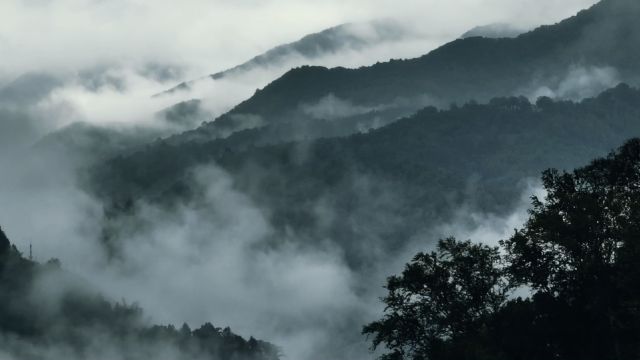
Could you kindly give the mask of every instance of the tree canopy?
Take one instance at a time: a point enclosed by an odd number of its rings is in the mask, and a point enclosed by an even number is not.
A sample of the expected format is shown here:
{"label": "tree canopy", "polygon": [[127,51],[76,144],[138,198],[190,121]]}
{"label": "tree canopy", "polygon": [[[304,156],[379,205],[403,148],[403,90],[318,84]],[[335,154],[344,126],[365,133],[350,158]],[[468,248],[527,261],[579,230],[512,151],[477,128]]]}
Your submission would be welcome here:
{"label": "tree canopy", "polygon": [[[547,195],[543,200],[533,196],[528,222],[508,239],[501,241],[500,248],[449,239],[440,242],[436,250],[429,254],[418,254],[400,276],[388,278],[385,314],[382,319],[365,326],[364,333],[373,336],[373,347],[384,346],[388,351],[381,359],[628,359],[638,359],[640,351],[640,139],[632,139],[616,152],[572,172],[545,171],[542,178]],[[516,298],[514,294],[526,291],[527,295]]]}
{"label": "tree canopy", "polygon": [[393,276],[389,278],[387,287],[389,294],[384,300],[389,311],[381,321],[375,322],[365,327],[364,332],[374,334],[374,342],[376,346],[382,343],[391,345],[392,352],[381,357],[388,360],[409,358],[418,359],[426,359],[447,341],[468,335],[500,307],[506,299],[505,279],[499,265],[501,259],[497,248],[466,242],[459,242],[452,238],[439,241],[436,252],[417,254],[400,276]]}

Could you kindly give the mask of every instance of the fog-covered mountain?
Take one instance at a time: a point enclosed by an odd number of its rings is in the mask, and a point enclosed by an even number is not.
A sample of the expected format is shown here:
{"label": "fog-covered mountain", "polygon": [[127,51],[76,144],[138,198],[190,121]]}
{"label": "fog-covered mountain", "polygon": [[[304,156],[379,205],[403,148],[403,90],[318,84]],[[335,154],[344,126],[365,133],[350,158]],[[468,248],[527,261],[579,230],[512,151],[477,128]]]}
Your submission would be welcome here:
{"label": "fog-covered mountain", "polygon": [[[400,226],[406,231],[415,215],[414,227],[430,218],[427,214],[438,215],[428,222],[451,216],[451,211],[473,198],[473,204],[482,204],[482,211],[507,212],[519,198],[523,179],[533,178],[547,167],[570,169],[612,149],[630,136],[640,135],[640,124],[635,120],[640,114],[640,91],[621,85],[594,98],[577,103],[551,100],[545,97],[532,104],[525,98],[495,98],[485,105],[474,103],[441,111],[431,107],[379,129],[355,135],[261,146],[260,139],[268,135],[272,126],[240,131],[224,139],[216,139],[205,142],[193,141],[177,145],[165,140],[158,141],[144,150],[116,158],[102,165],[94,175],[99,193],[118,202],[145,199],[171,202],[173,196],[191,195],[181,181],[192,167],[214,162],[233,174],[237,185],[252,196],[285,228],[313,229],[313,209],[310,205],[324,196],[338,196],[331,202],[339,206],[355,177],[375,179],[374,183],[400,191],[395,200],[396,205],[402,204],[403,221]],[[348,238],[358,238],[364,234],[349,234],[347,224],[350,204],[345,210],[344,217],[337,217],[334,225],[344,229],[332,233],[343,245],[348,243]],[[401,228],[390,232],[399,241]]]}
{"label": "fog-covered mountain", "polygon": [[[236,67],[186,83],[152,98],[151,91],[132,92],[135,87],[157,90],[156,76],[166,81],[182,76],[177,69],[152,66],[151,76],[126,68],[73,73],[70,86],[63,77],[27,75],[0,89],[0,197],[0,221],[14,244],[0,229],[0,353],[12,360],[109,359],[275,360],[279,358],[357,360],[467,359],[472,360],[599,359],[637,360],[640,296],[633,286],[639,277],[633,269],[640,257],[636,239],[640,229],[639,140],[629,142],[607,158],[601,158],[640,133],[640,3],[634,0],[604,0],[565,20],[520,34],[517,26],[495,25],[475,28],[463,36],[417,58],[339,67],[311,66],[334,55],[383,48],[414,35],[409,25],[390,22],[342,25],[276,48]],[[241,98],[257,81],[276,78],[227,112],[227,100]],[[175,103],[191,97],[202,84],[219,87],[215,96]],[[122,97],[138,111],[122,111]],[[255,81],[253,74],[267,69],[268,75]],[[230,326],[234,331],[214,327],[209,321]],[[224,86],[250,79],[238,89]]]}
{"label": "fog-covered mountain", "polygon": [[[272,126],[240,131],[224,139],[173,144],[169,141],[158,141],[143,151],[115,158],[93,171],[94,190],[113,205],[113,210],[106,220],[105,237],[110,245],[126,240],[127,233],[148,225],[136,219],[141,206],[151,203],[167,209],[197,206],[210,190],[193,185],[194,171],[203,166],[215,166],[224,170],[216,176],[232,178],[233,189],[247,195],[270,224],[271,231],[260,235],[261,243],[276,248],[293,244],[311,249],[337,248],[361,286],[380,276],[379,269],[419,244],[425,245],[449,231],[465,233],[487,219],[509,217],[520,205],[523,193],[530,194],[533,179],[546,168],[570,169],[606,153],[632,136],[640,134],[640,91],[623,85],[578,103],[543,98],[532,104],[525,98],[495,98],[485,105],[471,103],[442,111],[431,107],[379,129],[351,136],[264,145],[259,143]],[[329,332],[350,332],[340,324]],[[122,224],[126,218],[127,227],[117,227],[112,224]],[[350,344],[355,338],[341,338]]]}
{"label": "fog-covered mountain", "polygon": [[305,36],[294,42],[278,46],[243,63],[232,68],[214,73],[204,78],[182,83],[170,89],[165,93],[170,93],[182,90],[187,90],[198,83],[207,81],[240,76],[249,74],[252,70],[263,69],[273,69],[294,67],[310,63],[317,59],[328,57],[340,52],[361,51],[368,48],[398,41],[409,35],[409,30],[401,24],[392,20],[378,20],[373,22],[344,24]]}
{"label": "fog-covered mountain", "polygon": [[11,104],[16,107],[24,104],[25,101],[35,101],[44,97],[50,93],[54,89],[62,84],[61,80],[54,76],[42,73],[30,73],[21,76],[0,88],[0,104],[6,105]]}
{"label": "fog-covered mountain", "polygon": [[227,329],[216,328],[210,322],[192,331],[186,323],[179,330],[173,325],[152,325],[147,322],[139,306],[110,300],[96,290],[85,280],[64,270],[57,258],[41,264],[24,257],[11,242],[0,227],[0,333],[0,353],[4,357],[26,359],[61,359],[112,358],[143,359],[173,356],[180,358],[197,358],[274,360],[279,358],[279,351],[274,345],[252,338],[246,340]]}
{"label": "fog-covered mountain", "polygon": [[514,38],[528,31],[510,24],[502,23],[493,23],[495,24],[490,24],[476,27],[464,33],[461,37],[463,39],[473,37],[500,38]]}
{"label": "fog-covered mountain", "polygon": [[[109,216],[105,219],[104,238],[111,247],[127,240],[129,233],[149,225],[136,216],[149,203],[164,209],[199,208],[210,188],[193,185],[203,165],[223,170],[221,178],[230,180],[234,190],[247,196],[269,224],[269,232],[259,233],[260,243],[279,248],[294,246],[321,252],[328,248],[338,252],[365,293],[374,293],[371,279],[384,277],[384,260],[395,259],[453,228],[466,234],[487,219],[509,217],[518,207],[537,175],[547,167],[574,168],[608,152],[638,132],[639,92],[624,85],[597,95],[624,80],[635,85],[638,73],[635,51],[627,46],[640,40],[640,30],[632,15],[640,13],[640,7],[628,0],[607,0],[555,25],[545,26],[514,38],[495,39],[480,37],[456,40],[418,59],[393,61],[359,69],[303,67],[290,71],[223,116],[195,130],[149,144],[144,150],[121,156],[94,168],[87,184],[110,205]],[[349,332],[349,325],[341,322],[325,328],[332,333]],[[348,347],[357,338],[332,339]],[[609,40],[601,42],[588,41],[592,33]],[[197,111],[198,102],[191,102],[183,111]],[[512,94],[526,95],[518,98],[499,97]],[[355,316],[365,318],[366,308]],[[345,356],[337,350],[331,357]]]}
{"label": "fog-covered mountain", "polygon": [[[639,30],[635,17],[640,14],[640,7],[634,2],[626,0],[606,0],[556,25],[544,26],[514,38],[498,38],[475,37],[456,40],[437,49],[422,57],[409,60],[397,60],[357,69],[312,67],[303,67],[292,70],[237,106],[228,113],[194,131],[185,134],[185,139],[206,138],[224,135],[234,131],[277,122],[306,123],[320,119],[342,127],[344,132],[354,132],[383,125],[428,105],[445,107],[454,102],[461,103],[472,100],[483,102],[495,96],[524,95],[532,100],[541,95],[564,99],[579,99],[593,95],[624,80],[632,85],[637,82],[640,70],[636,65],[636,46],[640,41]],[[353,119],[365,115],[366,121]],[[196,110],[198,102],[190,104]],[[603,41],[593,41],[595,36]],[[314,136],[313,132],[304,135]]]}

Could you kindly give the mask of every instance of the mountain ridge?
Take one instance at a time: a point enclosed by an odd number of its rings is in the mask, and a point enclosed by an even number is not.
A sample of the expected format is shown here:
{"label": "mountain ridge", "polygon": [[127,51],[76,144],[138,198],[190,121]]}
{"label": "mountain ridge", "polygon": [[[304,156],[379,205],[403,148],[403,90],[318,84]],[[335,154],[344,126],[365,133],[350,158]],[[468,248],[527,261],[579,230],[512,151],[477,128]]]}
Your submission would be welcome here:
{"label": "mountain ridge", "polygon": [[388,19],[386,20],[377,20],[365,23],[348,23],[339,25],[314,33],[306,35],[296,41],[279,45],[236,66],[193,80],[181,83],[154,96],[160,96],[178,91],[190,89],[195,84],[204,80],[219,80],[230,77],[241,75],[255,69],[281,66],[293,57],[299,57],[308,61],[342,51],[349,50],[357,50],[378,44],[398,40],[407,34],[407,30],[397,22]]}
{"label": "mountain ridge", "polygon": [[[376,184],[374,194],[401,191],[393,196],[397,211],[392,214],[403,219],[401,228],[386,229],[382,234],[395,234],[396,239],[383,237],[379,246],[402,243],[424,224],[436,224],[454,214],[457,207],[484,204],[478,211],[499,214],[510,210],[519,199],[527,178],[533,178],[548,167],[571,168],[604,154],[632,136],[640,134],[640,126],[636,121],[640,114],[640,90],[621,85],[594,98],[578,102],[556,101],[543,97],[533,104],[525,98],[496,98],[487,104],[470,103],[445,110],[426,108],[416,114],[370,132],[332,138],[254,146],[261,129],[242,130],[224,139],[178,145],[165,141],[131,155],[115,158],[99,167],[93,175],[96,194],[116,204],[151,201],[169,204],[189,196],[187,181],[190,169],[213,163],[230,173],[238,190],[245,192],[284,229],[316,232],[314,212],[316,202],[328,202],[337,207],[334,211],[340,215],[329,229],[323,229],[319,238],[335,239],[340,246],[350,247],[348,238],[361,238],[361,226],[350,230],[348,224],[366,220],[352,218],[360,216],[354,199],[376,195],[354,193],[353,187],[363,181]],[[345,250],[352,261],[360,262],[358,249]]]}
{"label": "mountain ridge", "polygon": [[[438,104],[463,103],[470,100],[485,102],[494,97],[517,95],[535,96],[539,89],[545,89],[544,93],[559,93],[564,84],[588,89],[586,96],[592,96],[622,81],[637,85],[640,79],[640,27],[635,19],[636,15],[640,17],[640,6],[628,0],[604,0],[594,6],[556,24],[543,26],[513,38],[496,39],[477,37],[455,40],[417,58],[404,60],[394,60],[356,69],[304,66],[291,70],[212,122],[206,122],[188,135],[200,132],[203,137],[237,128],[247,128],[238,123],[237,118],[248,115],[261,117],[264,123],[296,121],[310,117],[300,109],[306,104],[312,103],[330,95],[357,106],[374,106],[397,103],[399,99],[413,106],[398,106],[394,114],[399,112],[406,116],[425,106]],[[600,79],[590,73],[599,73],[601,69],[611,69],[608,78]],[[574,81],[575,72],[582,72],[589,83],[585,84]],[[594,43],[589,39],[593,33],[610,40]],[[420,97],[430,99],[431,103],[410,100]],[[393,122],[396,118],[385,118],[383,122]],[[172,137],[176,141],[180,141],[180,135]]]}

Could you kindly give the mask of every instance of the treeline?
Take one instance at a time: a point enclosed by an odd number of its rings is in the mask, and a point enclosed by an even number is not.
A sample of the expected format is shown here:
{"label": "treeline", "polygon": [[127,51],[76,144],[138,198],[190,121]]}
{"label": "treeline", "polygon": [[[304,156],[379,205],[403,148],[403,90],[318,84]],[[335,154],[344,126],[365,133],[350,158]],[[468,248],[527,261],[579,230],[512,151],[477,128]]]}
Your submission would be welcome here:
{"label": "treeline", "polygon": [[401,274],[388,278],[385,314],[382,319],[366,326],[362,332],[372,337],[374,347],[387,349],[381,359],[444,360],[533,360],[546,359],[587,360],[592,359],[631,360],[640,358],[640,139],[633,139],[606,158],[599,159],[570,173],[551,170],[545,171],[542,179],[547,193],[544,199],[532,198],[530,217],[524,226],[497,247],[452,239],[441,240],[434,252],[417,254]]}
{"label": "treeline", "polygon": [[175,359],[252,360],[276,360],[280,358],[280,351],[275,345],[252,338],[246,340],[235,334],[228,328],[218,328],[208,323],[193,331],[185,324],[179,330],[172,326],[148,326],[140,307],[123,303],[113,303],[92,289],[89,284],[61,269],[59,261],[55,260],[40,264],[27,259],[10,243],[4,232],[0,228],[0,349],[17,359],[83,359],[111,357],[134,360],[167,357]]}

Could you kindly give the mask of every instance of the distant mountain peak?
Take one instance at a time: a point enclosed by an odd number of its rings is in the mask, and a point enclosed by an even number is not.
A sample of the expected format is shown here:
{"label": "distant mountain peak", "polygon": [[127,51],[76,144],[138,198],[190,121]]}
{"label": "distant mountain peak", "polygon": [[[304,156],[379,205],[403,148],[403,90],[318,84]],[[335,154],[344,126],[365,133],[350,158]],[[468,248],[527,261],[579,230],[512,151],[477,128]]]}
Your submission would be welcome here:
{"label": "distant mountain peak", "polygon": [[[304,65],[316,59],[335,54],[341,51],[360,50],[377,44],[398,41],[410,31],[402,24],[394,19],[379,19],[373,21],[358,23],[347,23],[339,25],[314,33],[306,35],[296,41],[277,46],[237,66],[194,80],[182,83],[156,96],[190,89],[195,83],[209,79],[218,80],[225,78],[242,75],[254,69],[287,66],[287,68]],[[302,60],[294,64],[288,64],[295,58]]]}
{"label": "distant mountain peak", "polygon": [[473,37],[500,38],[513,38],[519,36],[519,35],[528,31],[528,29],[521,28],[511,24],[505,23],[495,23],[481,26],[477,26],[466,32],[459,38],[463,39]]}

